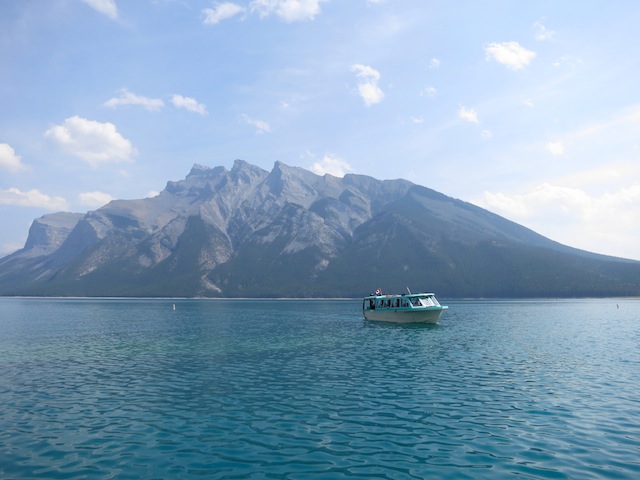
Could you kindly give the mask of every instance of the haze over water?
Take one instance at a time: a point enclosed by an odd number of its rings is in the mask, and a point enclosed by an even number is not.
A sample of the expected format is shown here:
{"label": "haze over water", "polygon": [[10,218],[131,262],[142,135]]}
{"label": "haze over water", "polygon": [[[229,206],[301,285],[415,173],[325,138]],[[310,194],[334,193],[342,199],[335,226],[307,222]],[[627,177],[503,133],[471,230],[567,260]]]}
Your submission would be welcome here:
{"label": "haze over water", "polygon": [[638,478],[640,470],[640,299],[489,301],[440,301],[450,307],[435,326],[401,326],[363,321],[360,301],[287,301],[100,299],[36,299],[2,298],[0,306],[0,478],[262,478],[283,479],[322,478],[503,478],[517,475],[527,478]]}

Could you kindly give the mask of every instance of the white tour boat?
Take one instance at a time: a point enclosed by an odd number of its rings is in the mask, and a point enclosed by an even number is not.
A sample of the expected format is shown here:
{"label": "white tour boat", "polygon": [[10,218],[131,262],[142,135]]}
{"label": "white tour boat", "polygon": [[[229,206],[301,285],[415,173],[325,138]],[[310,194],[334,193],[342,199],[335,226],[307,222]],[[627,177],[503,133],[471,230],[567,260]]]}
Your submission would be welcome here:
{"label": "white tour boat", "polygon": [[433,293],[384,294],[379,289],[375,293],[364,298],[363,303],[363,313],[365,320],[382,321],[401,323],[429,323],[433,324],[437,322],[441,315],[448,307],[440,304]]}

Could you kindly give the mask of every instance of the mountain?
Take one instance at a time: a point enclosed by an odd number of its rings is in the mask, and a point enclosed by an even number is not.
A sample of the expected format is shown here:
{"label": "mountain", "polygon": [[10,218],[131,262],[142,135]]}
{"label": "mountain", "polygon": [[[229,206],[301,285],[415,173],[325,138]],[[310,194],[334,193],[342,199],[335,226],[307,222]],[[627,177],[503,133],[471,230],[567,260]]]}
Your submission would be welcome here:
{"label": "mountain", "polygon": [[381,286],[385,291],[430,290],[442,297],[542,297],[640,295],[640,262],[594,254],[559,244],[513,222],[475,206],[401,179],[381,181],[364,175],[322,176],[277,161],[270,172],[236,159],[231,170],[195,165],[184,180],[169,183],[157,197],[135,200],[117,200],[87,214],[55,213],[34,220],[24,248],[0,260],[0,295],[244,297],[360,297]]}

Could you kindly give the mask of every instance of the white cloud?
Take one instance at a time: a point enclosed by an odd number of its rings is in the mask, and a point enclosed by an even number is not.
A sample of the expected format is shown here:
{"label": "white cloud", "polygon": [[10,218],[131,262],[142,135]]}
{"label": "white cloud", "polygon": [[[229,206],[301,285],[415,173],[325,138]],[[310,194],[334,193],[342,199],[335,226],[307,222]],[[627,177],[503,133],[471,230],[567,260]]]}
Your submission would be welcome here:
{"label": "white cloud", "polygon": [[117,5],[115,0],[82,0],[82,1],[100,13],[114,20],[118,17],[118,12]]}
{"label": "white cloud", "polygon": [[218,3],[212,8],[205,8],[201,11],[205,15],[204,24],[210,25],[217,24],[222,21],[245,12],[245,8],[237,4],[229,2],[222,3]]}
{"label": "white cloud", "polygon": [[149,98],[132,93],[128,89],[124,88],[120,90],[120,94],[118,97],[114,97],[105,102],[103,106],[114,108],[125,105],[139,105],[150,111],[160,111],[164,106],[164,102],[160,99]]}
{"label": "white cloud", "polygon": [[7,189],[0,189],[0,204],[18,206],[43,208],[49,210],[68,210],[68,202],[62,197],[56,196],[52,197],[43,193],[36,189],[26,191],[22,191],[16,188],[11,188]]}
{"label": "white cloud", "polygon": [[477,116],[477,112],[473,109],[468,109],[463,106],[461,106],[459,110],[459,118],[460,118],[473,123],[479,123],[478,117]]}
{"label": "white cloud", "polygon": [[424,118],[422,117],[417,117],[411,116],[410,118],[412,122],[412,123],[416,124],[420,124],[424,123]]}
{"label": "white cloud", "polygon": [[313,20],[320,12],[320,4],[322,0],[252,0],[250,4],[250,9],[259,13],[260,17],[265,17],[274,14],[286,22]]}
{"label": "white cloud", "polygon": [[30,170],[28,166],[22,163],[21,156],[17,155],[13,148],[8,144],[4,143],[0,143],[0,168],[3,168],[11,172],[17,172]]}
{"label": "white cloud", "polygon": [[548,29],[540,22],[535,22],[533,25],[535,39],[540,41],[549,40],[555,36],[555,32]]}
{"label": "white cloud", "polygon": [[172,97],[172,102],[174,106],[178,108],[182,108],[192,112],[197,113],[201,115],[207,115],[207,110],[205,105],[197,102],[194,98],[186,97],[181,95],[175,94]]}
{"label": "white cloud", "polygon": [[640,225],[637,221],[640,216],[640,184],[638,183],[598,195],[591,195],[582,189],[565,187],[545,183],[524,194],[510,195],[486,192],[479,205],[529,227],[538,232],[564,244],[594,252],[636,259],[640,259],[640,248],[637,241],[640,236]]}
{"label": "white cloud", "polygon": [[384,95],[382,91],[375,83],[369,82],[363,82],[358,85],[358,90],[365,103],[366,106],[369,106],[373,104],[378,103],[383,99]]}
{"label": "white cloud", "polygon": [[94,167],[102,163],[130,161],[136,152],[131,142],[120,134],[112,123],[101,123],[96,121],[88,120],[78,116],[74,116],[66,119],[63,125],[55,125],[45,132],[45,136],[65,151],[80,158]]}
{"label": "white cloud", "polygon": [[94,207],[100,207],[105,205],[114,199],[112,196],[103,192],[96,191],[92,192],[88,192],[80,193],[78,197],[80,204],[85,206]]}
{"label": "white cloud", "polygon": [[504,65],[509,69],[516,70],[524,68],[536,55],[536,53],[521,46],[518,42],[510,41],[511,42],[496,43],[492,43],[485,47],[485,52],[488,59],[492,59]]}
{"label": "white cloud", "polygon": [[310,167],[313,172],[319,175],[329,174],[338,177],[342,177],[347,173],[353,170],[350,164],[344,160],[332,154],[326,154],[321,160],[315,163]]}
{"label": "white cloud", "polygon": [[379,88],[377,84],[380,78],[379,72],[371,67],[359,64],[354,64],[350,69],[355,72],[358,79],[358,90],[360,95],[364,101],[366,106],[369,106],[381,102],[384,97],[384,92]]}
{"label": "white cloud", "polygon": [[256,134],[260,134],[267,133],[271,132],[271,128],[269,124],[263,120],[255,119],[245,114],[241,114],[239,117],[246,123],[255,127],[256,127]]}
{"label": "white cloud", "polygon": [[433,58],[430,60],[429,67],[431,69],[435,69],[439,68],[441,63],[439,59],[437,58]]}
{"label": "white cloud", "polygon": [[546,145],[547,150],[554,156],[562,156],[566,150],[562,141],[556,141],[554,142],[548,142]]}

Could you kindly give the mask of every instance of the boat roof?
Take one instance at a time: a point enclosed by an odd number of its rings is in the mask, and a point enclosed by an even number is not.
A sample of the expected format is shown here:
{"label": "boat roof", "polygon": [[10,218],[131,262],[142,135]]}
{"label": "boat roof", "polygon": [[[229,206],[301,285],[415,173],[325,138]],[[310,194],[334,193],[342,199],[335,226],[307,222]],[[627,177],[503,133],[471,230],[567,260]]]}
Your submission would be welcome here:
{"label": "boat roof", "polygon": [[416,297],[435,296],[435,293],[425,292],[418,293],[413,293],[393,294],[383,293],[378,295],[374,294],[369,295],[364,298],[380,298],[403,297]]}

